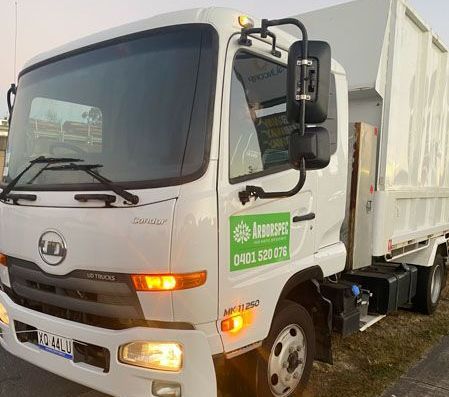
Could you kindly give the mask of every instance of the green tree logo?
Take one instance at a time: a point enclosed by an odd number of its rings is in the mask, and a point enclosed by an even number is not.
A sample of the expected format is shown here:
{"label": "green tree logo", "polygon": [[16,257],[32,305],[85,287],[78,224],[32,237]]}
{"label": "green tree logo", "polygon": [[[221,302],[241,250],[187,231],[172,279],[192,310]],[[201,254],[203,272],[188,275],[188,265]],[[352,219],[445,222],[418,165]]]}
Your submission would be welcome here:
{"label": "green tree logo", "polygon": [[244,244],[245,243],[250,239],[251,235],[251,230],[249,226],[243,221],[242,221],[234,227],[233,236],[235,242],[240,244]]}

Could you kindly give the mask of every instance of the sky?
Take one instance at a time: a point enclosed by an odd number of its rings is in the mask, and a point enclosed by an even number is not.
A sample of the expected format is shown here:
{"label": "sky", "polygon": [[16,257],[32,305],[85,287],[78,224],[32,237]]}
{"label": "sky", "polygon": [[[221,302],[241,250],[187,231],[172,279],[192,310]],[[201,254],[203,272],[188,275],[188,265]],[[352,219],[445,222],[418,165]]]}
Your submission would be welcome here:
{"label": "sky", "polygon": [[[216,1],[208,0],[82,0],[0,0],[0,119],[7,114],[6,93],[11,83],[15,80],[14,61],[15,1],[18,5],[17,73],[27,60],[39,53],[86,35],[125,23],[163,13],[182,9],[209,6],[222,6],[241,9],[247,13],[258,17],[275,18],[288,16],[324,7],[347,2],[347,0],[283,0],[279,1],[257,0],[220,0]],[[441,37],[449,44],[449,25],[446,20],[449,13],[449,0],[408,0]]]}

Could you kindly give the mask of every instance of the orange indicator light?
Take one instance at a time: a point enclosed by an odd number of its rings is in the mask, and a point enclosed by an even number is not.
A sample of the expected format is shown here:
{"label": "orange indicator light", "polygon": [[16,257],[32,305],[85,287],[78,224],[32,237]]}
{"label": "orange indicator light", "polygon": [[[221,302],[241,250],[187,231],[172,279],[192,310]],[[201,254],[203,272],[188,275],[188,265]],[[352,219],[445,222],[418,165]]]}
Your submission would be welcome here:
{"label": "orange indicator light", "polygon": [[203,272],[184,274],[168,274],[150,275],[140,274],[132,275],[133,283],[136,291],[171,291],[189,289],[199,287],[205,284],[207,278],[207,274],[204,270]]}
{"label": "orange indicator light", "polygon": [[221,328],[222,332],[227,332],[232,333],[234,334],[239,332],[243,329],[244,325],[244,319],[242,315],[237,315],[230,318],[223,320],[221,324]]}

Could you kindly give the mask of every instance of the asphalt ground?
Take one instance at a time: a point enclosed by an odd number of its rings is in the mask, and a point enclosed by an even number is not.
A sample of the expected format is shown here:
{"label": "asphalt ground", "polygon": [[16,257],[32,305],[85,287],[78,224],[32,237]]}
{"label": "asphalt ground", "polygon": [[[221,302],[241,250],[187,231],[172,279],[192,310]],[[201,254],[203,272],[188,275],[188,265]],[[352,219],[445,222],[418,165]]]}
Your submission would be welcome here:
{"label": "asphalt ground", "polygon": [[109,397],[105,395],[84,387],[43,370],[14,357],[0,347],[0,396],[3,397]]}
{"label": "asphalt ground", "polygon": [[[97,392],[50,373],[14,357],[0,348],[0,397],[110,397],[104,394]],[[382,397],[449,397],[449,337],[445,337],[419,362],[404,375],[400,379],[397,383],[385,391]]]}
{"label": "asphalt ground", "polygon": [[387,390],[382,397],[449,397],[449,337],[444,337],[441,342],[437,345],[418,363],[413,367],[404,375],[400,379],[397,383]]}
{"label": "asphalt ground", "polygon": [[[111,397],[104,394],[85,387],[43,370],[39,368],[13,356],[0,347],[0,397]],[[218,397],[231,397],[220,393]]]}

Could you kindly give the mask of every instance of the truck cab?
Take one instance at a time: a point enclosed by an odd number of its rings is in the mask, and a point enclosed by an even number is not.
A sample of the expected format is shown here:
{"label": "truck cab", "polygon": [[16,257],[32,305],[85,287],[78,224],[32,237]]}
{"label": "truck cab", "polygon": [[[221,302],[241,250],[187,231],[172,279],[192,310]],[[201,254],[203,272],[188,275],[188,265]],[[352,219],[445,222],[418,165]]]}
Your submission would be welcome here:
{"label": "truck cab", "polygon": [[[265,339],[284,286],[296,274],[307,269],[323,278],[344,269],[345,249],[338,236],[344,213],[347,153],[346,81],[343,69],[333,61],[330,126],[333,141],[331,164],[326,170],[310,172],[302,192],[286,200],[253,200],[242,205],[238,195],[250,181],[268,190],[291,189],[299,175],[289,164],[289,132],[296,127],[286,120],[286,101],[288,50],[295,38],[276,28],[276,52],[270,38],[251,37],[251,45],[240,43],[242,12],[215,8],[168,14],[107,31],[67,45],[31,60],[21,72],[13,112],[4,178],[8,184],[36,158],[54,159],[36,163],[27,171],[1,206],[0,244],[5,266],[1,267],[2,290],[0,298],[9,316],[9,325],[1,324],[4,334],[0,342],[8,351],[48,370],[116,396],[151,396],[170,384],[184,396],[213,395],[217,394],[213,358],[226,354],[233,356]],[[139,360],[141,341],[148,341],[147,349],[168,349],[174,362],[182,354],[182,367],[165,367]],[[42,338],[68,345],[65,352],[42,344]],[[92,171],[114,184],[114,189],[91,175]],[[312,217],[323,203],[329,211]],[[308,219],[294,223],[294,218],[304,216]]]}

